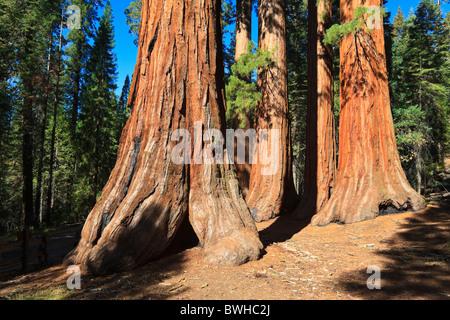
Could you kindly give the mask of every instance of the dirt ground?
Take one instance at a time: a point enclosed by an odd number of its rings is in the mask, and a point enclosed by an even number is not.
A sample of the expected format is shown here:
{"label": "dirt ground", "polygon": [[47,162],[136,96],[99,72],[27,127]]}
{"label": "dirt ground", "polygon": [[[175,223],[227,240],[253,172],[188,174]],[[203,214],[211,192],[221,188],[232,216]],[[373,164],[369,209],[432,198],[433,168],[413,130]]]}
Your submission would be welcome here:
{"label": "dirt ground", "polygon": [[[382,216],[374,220],[348,225],[331,224],[325,227],[313,227],[306,222],[300,222],[284,217],[257,225],[266,250],[261,259],[238,267],[214,268],[203,263],[200,248],[192,248],[175,255],[158,260],[136,270],[104,277],[81,276],[81,290],[68,291],[66,287],[66,269],[58,266],[0,283],[0,299],[14,299],[47,298],[56,294],[56,298],[89,300],[97,299],[206,300],[248,300],[252,299],[275,300],[314,300],[405,299],[410,300],[423,299],[450,300],[450,196],[428,204],[428,208],[420,212],[411,212]],[[378,266],[381,272],[381,289],[368,290],[367,283],[369,266]]]}

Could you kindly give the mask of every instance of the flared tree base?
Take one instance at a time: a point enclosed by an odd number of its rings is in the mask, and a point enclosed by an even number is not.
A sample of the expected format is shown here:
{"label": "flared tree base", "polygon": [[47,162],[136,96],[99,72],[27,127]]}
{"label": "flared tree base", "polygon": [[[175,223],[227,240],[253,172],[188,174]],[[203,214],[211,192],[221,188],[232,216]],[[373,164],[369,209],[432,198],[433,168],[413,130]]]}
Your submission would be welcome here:
{"label": "flared tree base", "polygon": [[387,192],[388,189],[394,189],[394,185],[381,189],[380,185],[374,184],[370,186],[359,185],[355,182],[349,183],[342,182],[334,191],[330,199],[320,211],[312,217],[311,224],[315,226],[324,226],[330,223],[336,223],[349,224],[372,219],[384,214],[390,214],[408,211],[418,211],[423,209],[427,206],[425,200],[409,186],[404,185],[400,187],[396,185],[397,191],[393,191]]}

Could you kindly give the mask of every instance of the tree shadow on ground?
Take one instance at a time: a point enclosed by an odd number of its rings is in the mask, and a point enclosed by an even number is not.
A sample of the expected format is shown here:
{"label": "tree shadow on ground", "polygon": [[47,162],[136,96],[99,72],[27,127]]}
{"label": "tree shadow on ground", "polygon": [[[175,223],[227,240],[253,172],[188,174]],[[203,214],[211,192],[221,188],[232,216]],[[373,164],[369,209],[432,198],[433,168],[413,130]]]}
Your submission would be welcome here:
{"label": "tree shadow on ground", "polygon": [[309,225],[311,218],[299,220],[288,214],[277,217],[275,221],[266,228],[262,229],[259,233],[260,239],[264,246],[264,248],[274,243],[287,241],[291,238]]}
{"label": "tree shadow on ground", "polygon": [[398,222],[398,232],[386,242],[390,247],[385,250],[381,250],[377,253],[385,262],[379,266],[381,270],[381,289],[368,290],[367,281],[372,274],[368,274],[366,269],[356,270],[350,273],[340,281],[340,286],[350,294],[365,299],[422,299],[445,300],[450,299],[450,199],[449,197],[438,205],[432,204],[426,209],[417,213],[413,217]]}
{"label": "tree shadow on ground", "polygon": [[180,283],[173,280],[184,273],[184,264],[197,254],[195,250],[186,250],[196,246],[198,241],[186,216],[175,238],[163,255],[151,260],[149,263],[137,268],[104,276],[97,276],[81,271],[81,289],[68,291],[67,286],[67,280],[74,272],[67,273],[67,266],[59,265],[40,271],[20,276],[0,283],[0,299],[34,299],[41,296],[44,300],[51,291],[60,289],[61,293],[60,298],[71,300],[112,300],[116,299],[137,300],[166,300],[173,296],[181,294],[188,289]]}
{"label": "tree shadow on ground", "polygon": [[181,294],[188,289],[179,283],[172,280],[183,273],[183,265],[190,258],[183,252],[156,260],[136,269],[106,276],[97,276],[81,273],[81,289],[68,291],[67,286],[67,279],[74,273],[66,273],[66,268],[60,265],[38,272],[25,275],[0,283],[0,300],[32,299],[39,297],[46,299],[50,292],[59,289],[64,299],[71,300],[112,300],[116,299],[137,300],[166,300],[173,296]]}

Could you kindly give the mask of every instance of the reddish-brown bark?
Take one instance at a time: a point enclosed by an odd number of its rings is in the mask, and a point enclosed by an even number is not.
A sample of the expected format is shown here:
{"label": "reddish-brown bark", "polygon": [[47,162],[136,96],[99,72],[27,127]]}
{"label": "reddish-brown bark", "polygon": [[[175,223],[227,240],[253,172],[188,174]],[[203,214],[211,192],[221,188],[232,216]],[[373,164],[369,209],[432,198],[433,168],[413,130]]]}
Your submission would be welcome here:
{"label": "reddish-brown bark", "polygon": [[302,199],[294,214],[299,218],[309,218],[316,214],[324,205],[330,197],[335,180],[336,168],[336,153],[335,126],[333,110],[334,97],[333,74],[333,54],[331,45],[325,45],[323,41],[326,31],[331,25],[332,5],[331,1],[323,0],[317,2],[312,0],[308,4],[308,38],[308,100],[307,131],[304,192]]}
{"label": "reddish-brown bark", "polygon": [[132,106],[132,112],[122,134],[117,162],[99,200],[86,221],[78,247],[66,259],[67,264],[80,264],[93,273],[102,274],[129,269],[143,264],[163,253],[169,246],[183,221],[187,216],[204,250],[206,262],[217,264],[240,264],[259,257],[262,245],[246,204],[239,191],[238,182],[232,167],[218,164],[176,164],[171,161],[171,152],[177,142],[171,140],[172,133],[177,129],[187,129],[194,138],[194,121],[200,121],[205,129],[212,128],[225,131],[225,115],[223,69],[221,54],[220,0],[189,0],[175,1],[143,0],[138,56],[128,103]]}
{"label": "reddish-brown bark", "polygon": [[251,40],[251,35],[252,13],[252,0],[236,0],[236,38],[235,57],[235,61],[243,54],[247,53],[247,47]]}
{"label": "reddish-brown bark", "polygon": [[[260,0],[258,5],[259,31],[259,38],[258,43],[261,49],[273,52],[273,63],[258,74],[258,84],[262,97],[256,106],[255,115],[255,129],[259,135],[261,129],[272,130],[279,130],[279,139],[275,141],[278,163],[278,169],[276,173],[263,176],[262,169],[267,166],[260,161],[252,165],[250,180],[249,193],[246,198],[248,204],[256,221],[268,220],[292,209],[298,201],[292,178],[290,136],[288,113],[287,78],[286,53],[286,15],[285,11],[286,5],[284,0]],[[258,157],[260,155],[261,141],[258,141],[257,146]],[[268,145],[272,144],[272,138],[269,130]],[[268,151],[269,156],[274,158]]]}
{"label": "reddish-brown bark", "polygon": [[[324,225],[331,222],[352,223],[374,218],[381,214],[406,210],[418,210],[427,206],[422,197],[411,188],[402,169],[397,149],[390,103],[385,52],[383,26],[381,22],[378,29],[372,29],[370,33],[366,30],[347,35],[340,44],[340,102],[339,159],[336,185],[330,198],[323,208],[312,220],[313,225]],[[341,19],[344,24],[353,18],[353,10],[360,6],[382,6],[382,0],[341,0]]]}

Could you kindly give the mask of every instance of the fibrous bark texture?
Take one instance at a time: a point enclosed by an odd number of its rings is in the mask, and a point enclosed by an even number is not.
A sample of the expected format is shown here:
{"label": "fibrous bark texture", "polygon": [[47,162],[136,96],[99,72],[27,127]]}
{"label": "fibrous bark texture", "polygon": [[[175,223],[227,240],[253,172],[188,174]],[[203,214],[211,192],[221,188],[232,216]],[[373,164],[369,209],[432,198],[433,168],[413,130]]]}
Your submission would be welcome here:
{"label": "fibrous bark texture", "polygon": [[236,39],[235,56],[235,60],[239,59],[240,55],[247,53],[247,49],[248,45],[251,40],[252,11],[252,0],[236,0]]}
{"label": "fibrous bark texture", "polygon": [[[331,222],[352,223],[374,218],[381,214],[409,210],[419,210],[425,207],[425,200],[411,188],[402,169],[397,149],[390,103],[385,54],[383,25],[382,20],[370,33],[367,29],[346,36],[341,43],[340,52],[340,104],[339,159],[336,185],[330,199],[323,208],[312,220],[312,225],[324,225]],[[381,0],[341,0],[341,22],[347,22],[353,19],[353,10],[360,6],[382,6]]]}
{"label": "fibrous bark texture", "polygon": [[[259,45],[261,49],[272,52],[273,63],[267,68],[259,72],[257,81],[262,97],[256,106],[255,115],[255,128],[259,137],[257,148],[258,155],[261,155],[261,130],[268,130],[267,146],[276,145],[275,150],[267,150],[267,154],[271,160],[271,167],[278,169],[264,174],[264,168],[269,166],[259,159],[257,163],[252,165],[250,180],[249,193],[246,198],[248,204],[256,221],[266,221],[292,209],[298,203],[297,195],[293,183],[291,163],[290,128],[288,114],[286,51],[286,15],[285,11],[286,5],[284,0],[271,1],[267,0],[260,0],[258,7],[259,29]],[[276,137],[270,130],[278,130]],[[273,161],[277,162],[275,167]]]}
{"label": "fibrous bark texture", "polygon": [[335,126],[333,108],[334,101],[333,70],[333,54],[331,45],[326,45],[322,42],[327,30],[331,25],[332,1],[322,0],[318,2],[314,1],[308,2],[308,78],[308,98],[307,131],[304,193],[301,201],[295,212],[297,218],[309,218],[316,214],[323,207],[330,197],[335,182],[336,166],[336,151]]}
{"label": "fibrous bark texture", "polygon": [[239,191],[238,182],[233,167],[219,164],[177,164],[171,161],[171,151],[177,144],[171,134],[178,129],[187,129],[194,138],[194,122],[199,121],[205,130],[211,128],[225,131],[225,116],[222,51],[221,44],[220,10],[221,4],[219,0],[143,0],[138,56],[129,98],[132,112],[121,136],[117,162],[99,200],[86,221],[79,246],[66,257],[66,264],[80,264],[94,274],[105,274],[129,269],[141,265],[162,254],[170,244],[183,221],[188,215],[192,226],[204,250],[207,262],[217,264],[239,264],[259,258],[262,247],[257,231],[247,206]]}

